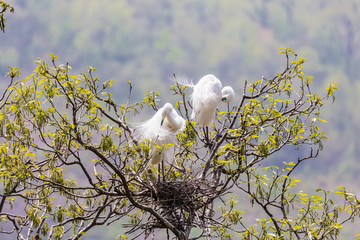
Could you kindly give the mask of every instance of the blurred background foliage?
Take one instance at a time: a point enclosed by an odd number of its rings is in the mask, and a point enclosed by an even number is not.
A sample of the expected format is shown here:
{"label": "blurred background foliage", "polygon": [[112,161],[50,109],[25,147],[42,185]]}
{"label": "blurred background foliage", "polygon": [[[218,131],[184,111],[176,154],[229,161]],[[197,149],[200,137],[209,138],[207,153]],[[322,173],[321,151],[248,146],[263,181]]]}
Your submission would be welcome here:
{"label": "blurred background foliage", "polygon": [[[114,95],[119,102],[126,102],[128,94],[128,80],[133,83],[133,102],[140,100],[142,95],[148,90],[155,90],[161,93],[160,98],[162,103],[173,98],[168,90],[171,85],[169,78],[173,74],[190,76],[195,82],[207,73],[213,73],[226,85],[232,85],[237,92],[239,97],[244,80],[255,81],[263,76],[270,78],[283,69],[285,61],[278,53],[280,47],[290,47],[301,56],[309,59],[304,70],[308,75],[314,76],[313,84],[318,91],[323,91],[330,82],[337,82],[340,89],[337,94],[335,103],[327,105],[321,117],[328,121],[323,127],[329,137],[324,150],[316,160],[306,164],[298,174],[304,189],[312,189],[317,186],[328,188],[343,185],[355,193],[360,193],[359,179],[360,164],[358,164],[360,151],[360,112],[357,104],[360,104],[360,15],[360,0],[342,0],[251,0],[204,1],[196,0],[171,1],[161,0],[130,0],[126,1],[114,0],[7,0],[15,9],[15,13],[8,16],[5,34],[0,33],[0,84],[4,89],[8,79],[4,77],[9,66],[20,67],[24,77],[32,73],[37,57],[48,59],[51,52],[59,56],[59,62],[68,63],[72,66],[74,74],[83,72],[90,66],[96,68],[98,77],[104,80],[115,79]],[[279,153],[274,161],[289,161],[293,150],[289,148],[289,152]]]}

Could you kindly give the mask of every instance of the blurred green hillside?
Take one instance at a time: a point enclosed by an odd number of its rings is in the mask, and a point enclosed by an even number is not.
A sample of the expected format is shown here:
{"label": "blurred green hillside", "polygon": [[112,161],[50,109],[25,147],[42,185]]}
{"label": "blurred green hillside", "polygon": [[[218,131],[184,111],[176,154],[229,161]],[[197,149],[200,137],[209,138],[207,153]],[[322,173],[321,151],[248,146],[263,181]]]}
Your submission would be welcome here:
{"label": "blurred green hillside", "polygon": [[[330,139],[316,161],[309,163],[300,174],[307,176],[304,180],[304,185],[313,188],[317,186],[330,187],[345,185],[351,190],[360,193],[359,178],[360,132],[360,113],[358,106],[360,100],[360,0],[304,0],[300,1],[284,0],[237,0],[215,1],[186,0],[180,1],[150,0],[143,1],[95,0],[10,0],[6,1],[15,7],[15,13],[8,16],[5,34],[0,33],[0,75],[4,76],[9,66],[20,67],[24,77],[32,73],[37,57],[48,59],[51,52],[59,56],[59,63],[70,63],[75,74],[86,71],[88,65],[97,69],[97,75],[101,80],[115,79],[118,101],[125,101],[128,95],[127,80],[131,81],[134,87],[134,94],[140,98],[146,90],[156,90],[161,92],[162,103],[171,97],[168,90],[171,84],[169,78],[173,73],[190,77],[196,82],[200,77],[208,73],[213,73],[226,85],[232,85],[240,95],[244,80],[255,81],[264,76],[270,78],[284,67],[285,61],[278,53],[280,47],[290,47],[303,57],[309,59],[304,70],[307,74],[314,76],[313,84],[322,92],[330,82],[337,82],[340,89],[337,94],[335,104],[328,104],[322,118],[328,121],[323,127]],[[288,153],[279,153],[279,162],[287,160]],[[2,77],[0,85],[6,87],[6,78]]]}

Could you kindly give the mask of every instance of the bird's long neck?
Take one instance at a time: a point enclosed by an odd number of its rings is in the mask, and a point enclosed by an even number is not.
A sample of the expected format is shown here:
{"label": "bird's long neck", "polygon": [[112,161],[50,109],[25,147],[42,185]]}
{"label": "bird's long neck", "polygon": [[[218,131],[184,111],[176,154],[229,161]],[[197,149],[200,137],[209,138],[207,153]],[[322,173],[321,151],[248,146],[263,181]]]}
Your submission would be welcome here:
{"label": "bird's long neck", "polygon": [[166,119],[168,126],[174,129],[175,130],[177,130],[181,128],[181,122],[176,120],[173,114],[171,113],[173,112],[169,112],[167,115]]}

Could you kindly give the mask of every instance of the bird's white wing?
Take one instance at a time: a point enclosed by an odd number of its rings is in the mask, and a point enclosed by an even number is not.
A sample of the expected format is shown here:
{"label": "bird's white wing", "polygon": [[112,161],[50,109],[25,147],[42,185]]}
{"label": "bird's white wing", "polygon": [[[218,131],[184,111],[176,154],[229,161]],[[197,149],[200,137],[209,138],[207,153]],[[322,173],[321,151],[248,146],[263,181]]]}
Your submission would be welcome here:
{"label": "bird's white wing", "polygon": [[210,85],[196,85],[194,88],[193,95],[192,93],[191,99],[193,104],[193,108],[195,109],[199,109],[203,108],[212,107],[212,106],[216,108],[220,102],[221,100],[221,88],[212,86]]}
{"label": "bird's white wing", "polygon": [[195,85],[193,93],[191,97],[193,108],[192,118],[200,125],[206,126],[210,124],[214,117],[216,109],[221,101],[221,87],[222,87],[221,83],[217,78],[212,75],[206,75]]}

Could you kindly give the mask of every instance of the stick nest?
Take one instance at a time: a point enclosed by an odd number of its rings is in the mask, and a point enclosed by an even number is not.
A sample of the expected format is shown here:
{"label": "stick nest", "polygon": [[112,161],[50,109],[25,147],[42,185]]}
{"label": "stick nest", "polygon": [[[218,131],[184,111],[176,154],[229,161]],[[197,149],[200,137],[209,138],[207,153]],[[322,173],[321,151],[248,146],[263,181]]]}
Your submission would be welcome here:
{"label": "stick nest", "polygon": [[[179,229],[184,229],[189,224],[191,224],[193,217],[200,215],[195,212],[203,208],[209,203],[209,199],[215,198],[217,194],[216,187],[211,181],[204,179],[189,179],[191,180],[179,181],[173,181],[169,182],[165,181],[157,182],[153,184],[153,188],[150,195],[155,206],[168,221]],[[148,229],[161,228],[165,227],[156,219],[149,219],[146,228]]]}

